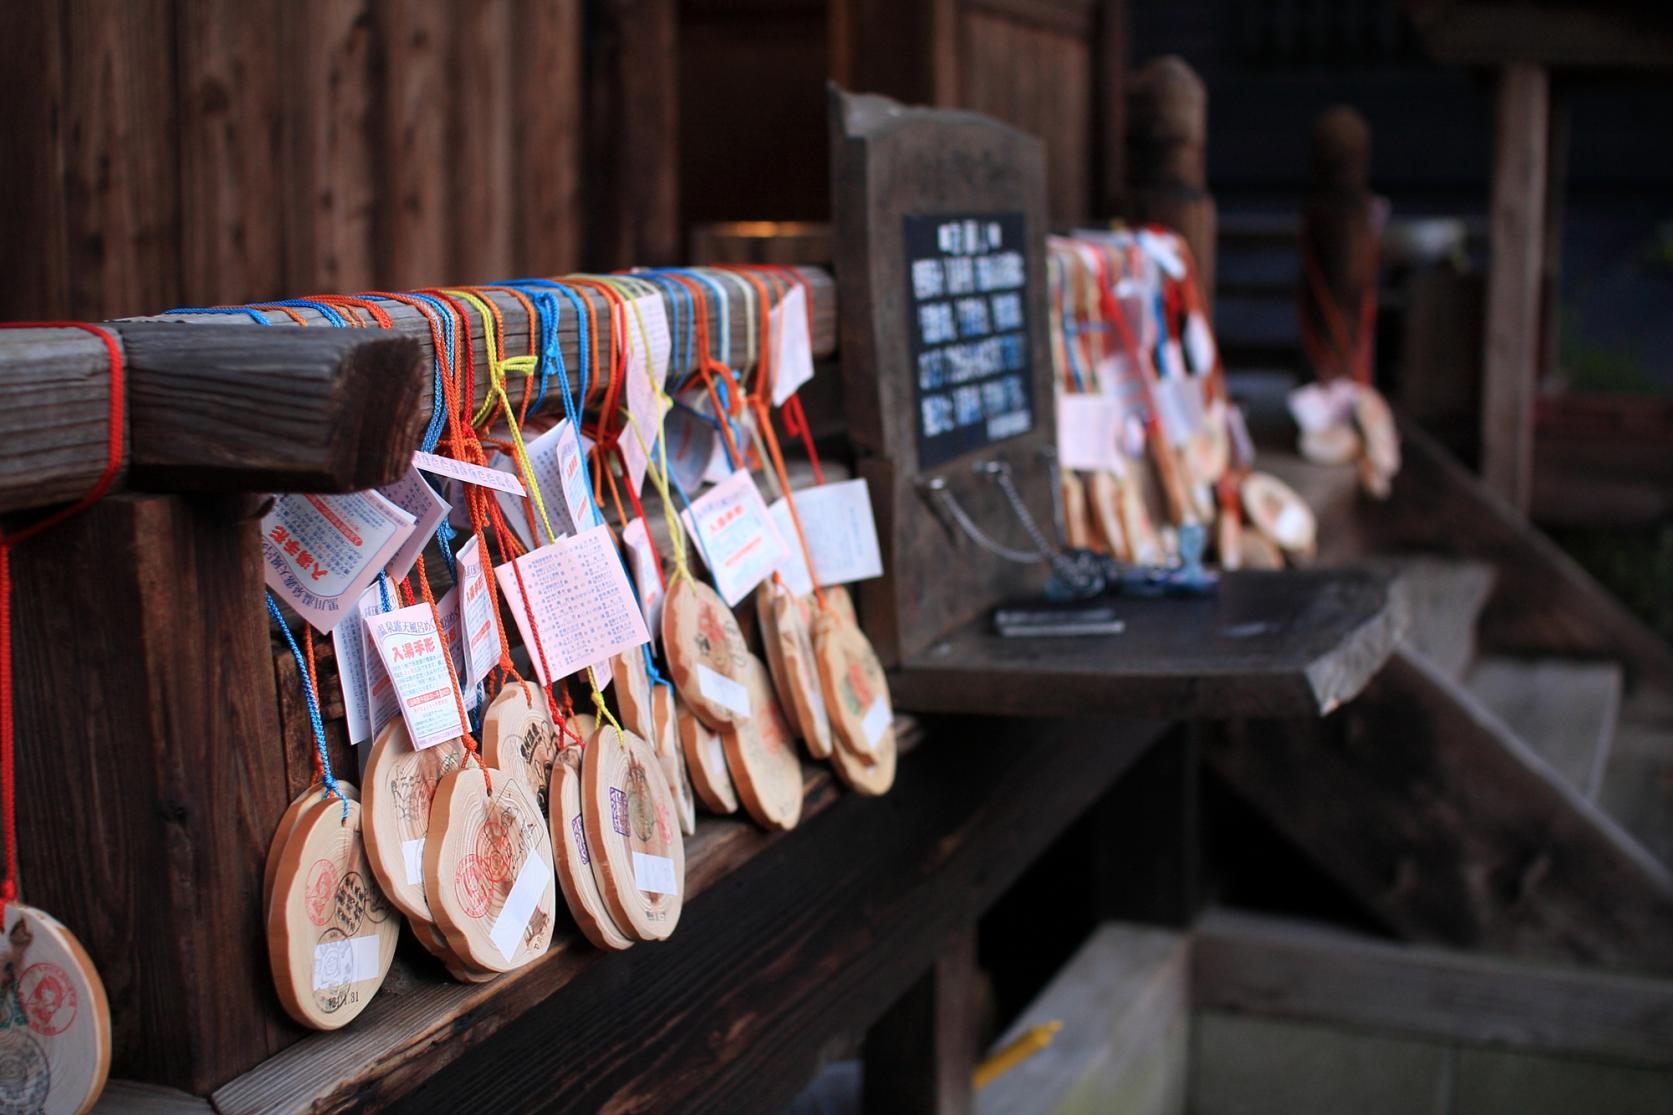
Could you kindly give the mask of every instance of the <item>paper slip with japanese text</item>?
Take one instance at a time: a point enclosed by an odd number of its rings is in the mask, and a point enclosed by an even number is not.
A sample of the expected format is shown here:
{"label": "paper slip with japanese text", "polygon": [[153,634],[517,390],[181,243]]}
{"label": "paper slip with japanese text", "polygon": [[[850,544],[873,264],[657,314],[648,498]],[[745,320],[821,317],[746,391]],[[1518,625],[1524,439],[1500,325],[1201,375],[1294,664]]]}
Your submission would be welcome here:
{"label": "paper slip with japanese text", "polygon": [[439,524],[449,511],[449,505],[420,475],[415,466],[400,480],[376,490],[415,518],[415,525],[407,540],[385,567],[391,578],[398,580],[406,576],[420,555]]}
{"label": "paper slip with japanese text", "polygon": [[[571,535],[598,522],[590,497],[582,454],[591,450],[593,442],[584,435],[578,439],[567,418],[525,445],[530,472],[539,490],[547,521],[541,521],[538,508],[535,513],[535,527],[543,536],[547,523],[558,536]],[[504,514],[527,548],[534,549],[541,540],[528,535],[528,519],[522,500],[504,495],[498,497]]]}
{"label": "paper slip with japanese text", "polygon": [[660,632],[662,607],[665,593],[658,566],[658,559],[649,541],[644,519],[634,519],[620,534],[626,547],[632,575],[648,630],[654,645]]}
{"label": "paper slip with japanese text", "polygon": [[1105,395],[1059,393],[1057,400],[1057,442],[1060,467],[1073,470],[1120,470],[1123,466],[1120,445],[1123,422],[1123,409],[1119,400]]}
{"label": "paper slip with japanese text", "polygon": [[465,665],[463,683],[472,688],[487,677],[499,660],[500,648],[499,624],[482,555],[481,536],[473,536],[455,555],[456,574],[462,597]]}
{"label": "paper slip with japanese text", "polygon": [[[543,685],[621,652],[646,643],[649,636],[639,605],[606,526],[600,525],[535,550],[514,561],[496,567],[494,572]],[[542,657],[552,673],[541,667]]]}
{"label": "paper slip with japanese text", "polygon": [[486,487],[520,497],[527,493],[520,478],[512,473],[424,452],[414,452],[414,466],[424,471],[445,476],[468,483]]}
{"label": "paper slip with japanese text", "polygon": [[448,667],[446,646],[428,603],[420,603],[368,618],[367,622],[380,658],[390,678],[415,749],[421,750],[466,734],[467,728],[460,715],[461,700]]}
{"label": "paper slip with japanese text", "polygon": [[[813,573],[822,587],[882,576],[880,547],[866,481],[856,479],[812,487],[794,492],[803,533],[814,564]],[[784,538],[795,538],[795,526],[785,499],[774,503],[771,513]],[[790,562],[780,569],[792,592],[800,596],[812,591],[811,583],[802,588],[786,570]],[[802,566],[800,546],[791,546],[795,566]]]}
{"label": "paper slip with japanese text", "polygon": [[729,606],[735,606],[787,559],[791,552],[761,497],[750,473],[741,469],[692,502],[691,508],[681,514],[687,529],[698,536],[698,549],[714,578],[718,592]]}
{"label": "paper slip with japanese text", "polygon": [[618,442],[631,486],[636,493],[641,490],[648,462],[648,451],[653,449],[662,414],[660,393],[667,376],[671,344],[666,313],[660,294],[651,294],[634,300],[625,316],[625,335],[628,345],[625,379],[626,406],[629,419],[620,434]]}
{"label": "paper slip with japanese text", "polygon": [[[331,636],[338,669],[338,681],[342,693],[350,742],[357,745],[372,737],[367,697],[364,630],[364,621],[359,607],[353,610],[333,629]],[[375,587],[367,591],[377,596]]]}
{"label": "paper slip with japanese text", "polygon": [[676,405],[667,414],[664,427],[664,443],[672,475],[679,488],[693,493],[703,480],[711,462],[721,451],[718,431],[708,418],[682,405]]}
{"label": "paper slip with japanese text", "polygon": [[781,302],[769,312],[774,350],[774,367],[772,383],[772,403],[780,407],[803,384],[810,380],[814,373],[806,293],[806,288],[797,282]]}
{"label": "paper slip with japanese text", "polygon": [[373,490],[346,494],[279,494],[262,523],[265,580],[267,585],[318,630],[328,634],[354,605],[359,596],[407,540],[414,527],[414,517]]}
{"label": "paper slip with japanese text", "polygon": [[454,666],[454,672],[462,691],[465,708],[472,709],[479,703],[480,695],[476,687],[465,682],[465,656],[460,624],[459,591],[456,586],[436,600],[436,613],[441,622],[442,634]]}
{"label": "paper slip with japanese text", "polygon": [[358,620],[357,627],[362,646],[361,660],[363,669],[364,699],[370,738],[375,739],[384,726],[400,714],[399,701],[392,682],[377,650],[368,621],[371,617],[382,614],[382,594],[376,584],[364,592],[357,603]]}

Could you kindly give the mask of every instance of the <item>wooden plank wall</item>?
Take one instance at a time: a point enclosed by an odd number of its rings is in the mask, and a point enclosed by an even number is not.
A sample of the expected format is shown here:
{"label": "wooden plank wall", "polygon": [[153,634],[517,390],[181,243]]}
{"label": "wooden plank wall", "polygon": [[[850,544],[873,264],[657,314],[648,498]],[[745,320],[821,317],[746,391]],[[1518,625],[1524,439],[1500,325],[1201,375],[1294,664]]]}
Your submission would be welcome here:
{"label": "wooden plank wall", "polygon": [[410,287],[568,270],[581,265],[582,0],[490,0],[454,5],[412,0],[23,0],[8,8],[7,33],[0,37],[0,97],[9,119],[0,133],[0,240],[9,256],[0,277],[0,319],[99,318],[156,311],[180,304],[240,302],[308,292]]}

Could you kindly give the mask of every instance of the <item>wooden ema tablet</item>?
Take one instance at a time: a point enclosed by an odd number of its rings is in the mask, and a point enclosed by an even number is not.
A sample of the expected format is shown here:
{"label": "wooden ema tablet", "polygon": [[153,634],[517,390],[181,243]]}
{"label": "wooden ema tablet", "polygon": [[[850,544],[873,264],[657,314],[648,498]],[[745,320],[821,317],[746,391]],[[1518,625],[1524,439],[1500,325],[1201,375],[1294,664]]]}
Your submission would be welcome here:
{"label": "wooden ema tablet", "polygon": [[838,585],[824,588],[826,612],[837,616],[841,621],[853,626],[858,626],[856,610],[851,596],[846,586]]}
{"label": "wooden ema tablet", "polygon": [[1228,466],[1230,458],[1230,440],[1227,424],[1227,405],[1223,399],[1217,398],[1207,406],[1203,422],[1190,434],[1185,447],[1185,458],[1192,476],[1199,481],[1212,485],[1220,479]]}
{"label": "wooden ema tablet", "polygon": [[[811,756],[817,759],[829,759],[833,747],[830,723],[813,658],[811,627],[816,606],[812,597],[797,597],[780,582],[769,582],[770,596],[762,610],[774,617],[768,642],[768,664],[782,708],[788,715]],[[766,638],[769,625],[763,623],[763,633]]]}
{"label": "wooden ema tablet", "polygon": [[860,630],[822,616],[815,623],[814,640],[817,665],[832,723],[836,755],[849,760],[839,766],[839,772],[851,786],[862,793],[879,794],[892,785],[896,746],[892,706],[884,673],[868,639]]}
{"label": "wooden ema tablet", "polygon": [[566,904],[583,935],[597,948],[620,951],[630,947],[635,942],[617,926],[605,904],[594,869],[590,843],[586,835],[583,805],[582,770],[583,748],[571,745],[562,750],[553,768],[549,799],[552,804],[549,833],[555,856],[556,875]]}
{"label": "wooden ema tablet", "polygon": [[533,683],[511,681],[504,686],[489,705],[483,719],[480,754],[486,766],[522,780],[533,795],[543,817],[549,815],[549,791],[553,768],[562,744],[559,728],[553,719],[544,691]]}
{"label": "wooden ema tablet", "polygon": [[742,691],[751,657],[736,618],[718,594],[707,585],[688,576],[674,579],[665,598],[662,624],[664,646],[673,683],[695,715],[714,729],[748,717],[747,695]]}
{"label": "wooden ema tablet", "polygon": [[1243,529],[1239,539],[1241,569],[1277,571],[1285,568],[1285,561],[1282,550],[1259,530]]}
{"label": "wooden ema tablet", "polygon": [[1280,548],[1289,553],[1305,555],[1313,553],[1315,541],[1316,523],[1312,511],[1297,493],[1281,480],[1267,473],[1253,471],[1244,479],[1241,489],[1242,500],[1250,523]]}
{"label": "wooden ema tablet", "polygon": [[681,832],[686,836],[694,836],[696,829],[696,805],[684,756],[679,743],[676,725],[675,700],[671,685],[659,684],[654,686],[652,696],[653,724],[655,734],[651,742],[672,791]]}
{"label": "wooden ema tablet", "polygon": [[676,692],[675,709],[676,732],[694,791],[706,808],[716,813],[726,815],[735,813],[739,807],[735,786],[726,762],[720,735],[699,720]]}
{"label": "wooden ema tablet", "polygon": [[1060,499],[1067,545],[1074,549],[1093,549],[1092,517],[1088,505],[1086,492],[1078,473],[1068,469],[1062,469],[1059,473]]}
{"label": "wooden ema tablet", "polygon": [[398,718],[385,727],[374,742],[364,773],[363,826],[368,862],[385,895],[395,907],[410,918],[431,920],[422,867],[435,787],[445,775],[463,766],[467,753],[461,739],[448,740],[421,751],[414,751],[404,721]]}
{"label": "wooden ema tablet", "polygon": [[[295,798],[282,815],[269,846],[264,865],[263,894],[263,914],[264,924],[271,906],[273,887],[283,850],[307,806],[320,801],[325,792],[322,783],[315,782]],[[358,792],[352,784],[340,783],[342,789],[351,800],[358,800]]]}
{"label": "wooden ema tablet", "polygon": [[[740,802],[755,821],[766,828],[786,830],[794,827],[800,816],[803,797],[803,773],[788,723],[778,706],[765,666],[751,655],[748,662],[746,687],[750,698],[751,717],[719,730],[727,766],[731,772]],[[848,629],[834,619],[831,623]]]}
{"label": "wooden ema tablet", "polygon": [[1162,564],[1165,557],[1164,547],[1151,515],[1141,484],[1131,476],[1120,483],[1120,517],[1124,534],[1129,546],[1132,561],[1136,564],[1150,566]]}
{"label": "wooden ema tablet", "polygon": [[446,775],[436,788],[425,851],[425,882],[433,919],[454,953],[471,968],[502,973],[523,966],[546,951],[551,939],[556,899],[549,829],[524,781],[495,770],[489,796],[483,767],[474,764]]}
{"label": "wooden ema tablet", "polygon": [[342,802],[335,799],[306,808],[281,857],[267,926],[270,960],[279,999],[289,1015],[303,1025],[322,1030],[338,1029],[356,1017],[372,999],[387,973],[394,951],[400,923],[369,870],[362,835],[361,804],[351,799],[345,819]]}
{"label": "wooden ema tablet", "polygon": [[1088,498],[1094,521],[1106,548],[1118,561],[1131,561],[1131,552],[1121,520],[1121,482],[1110,472],[1101,470],[1093,473],[1088,483]]}
{"label": "wooden ema tablet", "polygon": [[593,733],[585,748],[582,766],[583,819],[595,877],[612,920],[627,936],[646,941],[666,939],[676,927],[683,904],[685,857],[672,792],[654,751],[641,737],[606,724]]}
{"label": "wooden ema tablet", "polygon": [[615,694],[618,717],[624,727],[644,738],[649,738],[653,730],[651,683],[646,669],[643,651],[637,647],[610,657],[609,661],[615,681]]}
{"label": "wooden ema tablet", "polygon": [[448,974],[460,983],[485,983],[497,978],[500,973],[475,969],[464,963],[448,946],[444,935],[431,921],[408,917],[408,924],[415,938],[425,950],[442,963]]}
{"label": "wooden ema tablet", "polygon": [[1303,457],[1314,463],[1330,465],[1346,464],[1356,459],[1361,454],[1361,440],[1357,433],[1346,424],[1334,423],[1318,429],[1303,431],[1298,439],[1298,448]]}
{"label": "wooden ema tablet", "polygon": [[14,900],[6,905],[4,942],[5,954],[0,977],[0,1111],[70,1115],[91,1110],[106,1083],[112,1050],[109,1009],[104,987],[87,953],[69,930],[44,912]]}

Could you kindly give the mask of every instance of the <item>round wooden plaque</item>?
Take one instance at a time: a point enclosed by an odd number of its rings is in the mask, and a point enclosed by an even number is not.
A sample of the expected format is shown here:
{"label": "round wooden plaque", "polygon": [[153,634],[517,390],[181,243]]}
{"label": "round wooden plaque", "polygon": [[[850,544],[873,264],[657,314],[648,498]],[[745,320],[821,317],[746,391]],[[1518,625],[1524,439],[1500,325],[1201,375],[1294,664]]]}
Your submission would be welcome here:
{"label": "round wooden plaque", "polygon": [[646,668],[642,650],[637,647],[613,656],[609,660],[615,680],[616,705],[622,725],[642,738],[649,738],[653,731],[651,684]]}
{"label": "round wooden plaque", "polygon": [[[264,923],[270,909],[273,891],[273,885],[284,848],[307,806],[320,800],[325,792],[322,784],[317,782],[312,784],[294,799],[283,814],[270,842],[264,866],[263,893],[263,915]],[[359,800],[358,790],[350,784],[341,783],[342,788],[351,800]]]}
{"label": "round wooden plaque", "polygon": [[676,692],[675,711],[676,731],[694,791],[707,809],[720,814],[734,814],[740,808],[735,787],[726,762],[723,745],[718,734],[698,719]]}
{"label": "round wooden plaque", "polygon": [[461,983],[485,983],[498,977],[499,973],[471,968],[458,958],[447,945],[445,937],[432,922],[408,917],[408,923],[413,935],[424,949],[441,962],[450,976]]}
{"label": "round wooden plaque", "polygon": [[842,782],[857,793],[869,796],[880,796],[892,787],[896,770],[897,749],[891,732],[887,746],[880,745],[875,761],[868,763],[855,756],[846,748],[839,746],[833,750],[831,765]]}
{"label": "round wooden plaque", "polygon": [[686,836],[696,835],[696,805],[684,755],[679,743],[676,724],[675,699],[671,685],[659,684],[653,688],[652,700],[654,735],[652,742],[656,754],[672,790],[681,832]]}
{"label": "round wooden plaque", "polygon": [[836,585],[824,589],[826,611],[835,615],[844,622],[852,626],[858,626],[857,614],[852,598],[846,586]]}
{"label": "round wooden plaque", "polygon": [[[816,661],[832,723],[837,753],[853,760],[838,770],[849,784],[863,793],[883,793],[893,782],[896,746],[893,712],[886,679],[870,642],[858,628],[836,623],[823,616],[815,621],[814,638]],[[865,768],[880,768],[874,775]]]}
{"label": "round wooden plaque", "polygon": [[367,857],[374,876],[391,903],[409,918],[432,920],[426,894],[423,864],[433,796],[440,779],[463,766],[467,753],[461,739],[448,740],[416,752],[403,720],[396,718],[379,734],[369,755],[363,777],[365,783],[363,825]]}
{"label": "round wooden plaque", "polygon": [[1286,552],[1305,555],[1313,551],[1316,533],[1316,522],[1312,511],[1301,497],[1285,483],[1269,473],[1252,472],[1244,479],[1241,489],[1242,500],[1250,523]]}
{"label": "round wooden plaque", "polygon": [[1366,486],[1379,498],[1387,497],[1389,482],[1400,470],[1401,454],[1397,424],[1389,405],[1377,389],[1363,385],[1356,392],[1353,405],[1354,420],[1363,435],[1367,467],[1362,468],[1362,474],[1370,474],[1375,478]]}
{"label": "round wooden plaque", "polygon": [[1141,485],[1130,477],[1121,483],[1120,516],[1124,534],[1134,563],[1147,566],[1163,564],[1165,558],[1165,549],[1148,508]]}
{"label": "round wooden plaque", "polygon": [[1078,472],[1068,469],[1060,469],[1059,474],[1060,500],[1062,509],[1066,544],[1073,549],[1094,549],[1093,521],[1088,505],[1087,493]]}
{"label": "round wooden plaque", "polygon": [[1239,541],[1241,568],[1256,570],[1281,570],[1285,568],[1285,561],[1282,551],[1272,541],[1259,531],[1246,529],[1240,532]]}
{"label": "round wooden plaque", "polygon": [[1215,546],[1220,565],[1225,570],[1234,571],[1242,567],[1242,538],[1244,533],[1240,515],[1221,513],[1215,522],[1216,538]]}
{"label": "round wooden plaque", "polygon": [[1093,473],[1088,484],[1088,495],[1095,523],[1107,548],[1117,561],[1131,561],[1131,552],[1121,520],[1121,482],[1109,471],[1099,471]]}
{"label": "round wooden plaque", "polygon": [[0,1111],[65,1115],[90,1111],[106,1083],[112,1050],[109,1007],[102,981],[81,944],[66,927],[42,911],[15,900],[7,904],[5,916],[0,1017]]}
{"label": "round wooden plaque", "polygon": [[[741,804],[756,822],[767,828],[789,830],[799,821],[803,798],[803,774],[789,726],[776,702],[766,668],[751,655],[747,674],[752,716],[720,731],[727,766],[732,774]],[[826,622],[845,630],[857,630],[833,619]]]}
{"label": "round wooden plaque", "polygon": [[481,756],[486,766],[522,780],[535,799],[543,817],[549,814],[548,797],[552,770],[562,744],[558,727],[553,720],[544,692],[535,683],[511,681],[497,694],[483,717]]}
{"label": "round wooden plaque", "polygon": [[719,595],[707,585],[688,576],[676,578],[665,597],[662,625],[664,644],[672,680],[690,709],[713,729],[747,718],[747,695],[742,691],[752,658],[736,619]]}
{"label": "round wooden plaque", "polygon": [[[778,645],[778,666],[769,655],[767,664],[785,673],[785,681],[777,686],[781,703],[797,727],[813,758],[831,758],[831,716],[825,706],[825,693],[813,661],[813,612],[817,606],[810,596],[796,596],[782,584],[774,584],[770,612],[776,615],[773,627]],[[784,700],[787,690],[791,700]]]}
{"label": "round wooden plaque", "polygon": [[666,939],[675,929],[682,909],[685,871],[684,849],[672,792],[654,751],[641,737],[605,724],[588,739],[582,765],[582,814],[598,888],[615,924],[629,936],[645,941]]}
{"label": "round wooden plaque", "polygon": [[504,972],[523,966],[546,951],[552,934],[556,897],[549,829],[524,781],[497,770],[492,773],[493,794],[488,795],[483,768],[474,764],[445,776],[436,788],[425,852],[425,879],[434,921],[459,959],[475,969]]}
{"label": "round wooden plaque", "polygon": [[1227,404],[1223,398],[1216,398],[1207,405],[1204,420],[1186,441],[1185,452],[1192,475],[1198,480],[1211,485],[1218,482],[1228,466],[1230,458],[1230,440],[1227,421]]}
{"label": "round wooden plaque", "polygon": [[554,804],[550,820],[550,836],[555,854],[556,873],[566,904],[583,935],[598,948],[617,951],[629,948],[635,942],[617,927],[604,902],[594,870],[590,843],[586,837],[583,808],[582,747],[572,746],[564,748],[553,768],[549,800]]}
{"label": "round wooden plaque", "polygon": [[334,799],[305,809],[281,856],[267,926],[270,960],[279,999],[289,1015],[303,1025],[322,1030],[338,1029],[359,1015],[382,984],[393,956],[400,922],[369,869],[362,834],[362,806],[351,799],[345,818],[341,801]]}
{"label": "round wooden plaque", "polygon": [[1313,430],[1302,431],[1298,440],[1298,449],[1304,458],[1314,463],[1330,465],[1345,464],[1355,459],[1360,454],[1361,440],[1355,431],[1345,424],[1335,423]]}

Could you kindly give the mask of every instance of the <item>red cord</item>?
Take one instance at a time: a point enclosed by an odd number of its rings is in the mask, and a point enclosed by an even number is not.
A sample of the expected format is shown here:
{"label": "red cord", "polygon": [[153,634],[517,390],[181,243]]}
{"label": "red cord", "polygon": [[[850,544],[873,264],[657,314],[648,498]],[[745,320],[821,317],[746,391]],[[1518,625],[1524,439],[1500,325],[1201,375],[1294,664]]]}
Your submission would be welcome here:
{"label": "red cord", "polygon": [[0,329],[37,328],[76,328],[94,335],[104,343],[109,359],[109,411],[106,467],[98,480],[81,499],[16,531],[0,531],[0,825],[4,826],[5,858],[5,880],[0,886],[0,927],[4,926],[6,906],[17,897],[18,861],[16,831],[14,753],[15,746],[14,689],[11,643],[11,551],[16,545],[87,509],[103,497],[121,470],[125,440],[125,369],[121,350],[112,334],[94,326],[73,322],[0,323]]}

